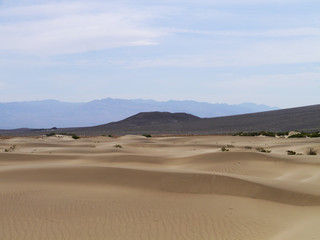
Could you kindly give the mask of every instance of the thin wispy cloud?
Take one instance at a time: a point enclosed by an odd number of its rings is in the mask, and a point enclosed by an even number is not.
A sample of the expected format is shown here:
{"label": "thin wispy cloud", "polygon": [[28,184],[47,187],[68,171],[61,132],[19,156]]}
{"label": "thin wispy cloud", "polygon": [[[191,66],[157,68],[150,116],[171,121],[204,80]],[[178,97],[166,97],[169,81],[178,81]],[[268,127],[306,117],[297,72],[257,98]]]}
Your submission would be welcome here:
{"label": "thin wispy cloud", "polygon": [[58,3],[56,4],[40,5],[12,8],[0,11],[0,16],[11,18],[18,18],[14,21],[9,21],[0,25],[0,50],[23,52],[31,54],[62,54],[73,53],[128,46],[145,46],[157,44],[158,38],[165,34],[157,29],[153,29],[145,24],[147,20],[154,17],[151,13],[144,10],[131,9],[118,6],[105,4],[101,5],[92,3],[82,3],[78,4],[64,3]]}
{"label": "thin wispy cloud", "polygon": [[279,42],[275,41],[267,42],[261,42],[253,45],[247,46],[243,49],[239,49],[235,51],[222,51],[218,49],[214,50],[210,50],[201,54],[179,55],[170,55],[162,58],[146,59],[139,61],[128,62],[127,67],[137,68],[152,67],[185,67],[194,68],[227,67],[242,67],[266,65],[279,64],[294,64],[299,63],[320,62],[320,48],[314,48],[320,42],[320,38],[316,39],[310,40],[305,40],[302,46],[299,41],[287,41]]}
{"label": "thin wispy cloud", "polygon": [[174,29],[168,30],[175,33],[195,34],[211,36],[215,36],[238,37],[264,37],[273,38],[296,37],[320,36],[320,28],[304,27],[306,28],[292,28],[286,29],[288,28],[278,29],[269,29],[261,31],[254,30],[250,31],[236,31],[232,30],[214,31],[197,30],[187,29]]}
{"label": "thin wispy cloud", "polygon": [[[288,4],[312,2],[317,2],[314,0],[198,0],[197,3],[203,5],[245,5],[260,4],[271,5],[278,4],[276,5],[283,4]],[[191,0],[160,0],[157,2],[164,3],[176,3],[178,4],[189,3],[193,4],[195,2]],[[135,2],[148,2],[144,0],[143,0],[139,0]]]}
{"label": "thin wispy cloud", "polygon": [[[104,97],[150,98],[155,97],[159,100],[180,99],[191,99],[212,102],[234,103],[241,100],[241,94],[229,90],[234,86],[245,87],[253,86],[243,101],[256,102],[279,106],[290,106],[290,100],[285,102],[279,97],[278,87],[288,85],[291,79],[290,91],[296,92],[303,88],[297,83],[302,79],[310,85],[311,90],[303,96],[303,103],[314,103],[320,100],[316,91],[320,60],[320,18],[317,10],[320,6],[317,0],[201,0],[197,1],[185,0],[161,0],[157,1],[137,0],[91,0],[1,0],[0,5],[0,73],[0,101],[19,99],[34,100],[48,96],[66,101],[87,100]],[[254,92],[262,85],[270,92],[263,98]],[[293,96],[286,94],[287,98],[296,103]],[[64,90],[74,87],[74,94]],[[274,104],[278,98],[279,104]]]}

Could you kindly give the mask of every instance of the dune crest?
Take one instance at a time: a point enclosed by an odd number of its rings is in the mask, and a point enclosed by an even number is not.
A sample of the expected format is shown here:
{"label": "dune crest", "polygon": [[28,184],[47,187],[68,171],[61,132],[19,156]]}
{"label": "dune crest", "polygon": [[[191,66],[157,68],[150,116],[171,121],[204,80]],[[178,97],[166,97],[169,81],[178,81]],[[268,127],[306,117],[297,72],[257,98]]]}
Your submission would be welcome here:
{"label": "dune crest", "polygon": [[[0,219],[1,239],[132,239],[214,239],[262,239],[294,239],[320,239],[320,230],[315,227],[320,220],[320,155],[308,156],[303,152],[308,146],[320,151],[320,139],[286,139],[262,137],[200,136],[196,137],[162,137],[125,136],[117,138],[105,137],[82,138],[77,140],[53,137],[35,138],[18,138],[0,139]],[[304,155],[288,156],[286,150],[301,151]],[[262,146],[272,153],[259,153],[256,148]],[[221,146],[227,146],[229,151],[221,152]],[[4,151],[14,145],[11,152]]]}

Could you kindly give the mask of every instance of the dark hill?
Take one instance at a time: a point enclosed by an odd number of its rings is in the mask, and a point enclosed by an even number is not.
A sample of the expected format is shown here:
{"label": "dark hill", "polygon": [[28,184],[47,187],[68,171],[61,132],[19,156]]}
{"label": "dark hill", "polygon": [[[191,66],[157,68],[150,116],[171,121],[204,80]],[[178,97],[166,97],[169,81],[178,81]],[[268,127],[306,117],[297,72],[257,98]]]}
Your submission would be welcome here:
{"label": "dark hill", "polygon": [[199,118],[192,115],[179,113],[178,114],[154,112],[150,113],[141,113],[121,121],[98,126],[86,129],[86,131],[100,132],[109,132],[115,134],[142,134],[146,133],[153,134],[228,134],[242,131],[246,132],[255,131],[273,131],[277,132],[294,130],[303,131],[316,131],[320,130],[320,105],[302,107],[256,113],[223,117],[211,118]]}
{"label": "dark hill", "polygon": [[294,130],[311,132],[316,131],[320,131],[320,105],[309,106],[279,110],[256,113],[222,117],[202,119],[199,123],[198,129],[199,133],[204,133],[207,131],[214,133],[233,133],[243,131],[243,132],[264,131],[270,131],[277,132],[290,131]]}
{"label": "dark hill", "polygon": [[[118,122],[117,123],[117,124],[122,125],[141,125],[139,126],[152,125],[162,124],[177,123],[182,122],[193,121],[202,119],[198,117],[190,114],[182,113],[157,112],[142,112],[144,113],[139,113],[123,120]],[[100,125],[103,126],[105,125]]]}
{"label": "dark hill", "polygon": [[130,134],[231,134],[236,132],[269,131],[278,132],[295,130],[300,131],[320,131],[320,105],[314,105],[302,107],[256,113],[214,118],[201,118],[185,113],[153,112],[140,113],[121,121],[92,127],[80,128],[48,129],[49,130],[39,129],[23,129],[7,131],[0,131],[0,135],[38,135],[45,134],[49,132],[64,133],[73,133],[83,135],[90,135],[117,134],[121,135]]}
{"label": "dark hill", "polygon": [[167,134],[181,132],[183,131],[183,126],[187,124],[192,124],[202,119],[191,114],[181,113],[157,112],[143,112],[145,113],[140,113],[125,119],[121,121],[93,127],[84,129],[90,134],[91,131],[96,132],[102,131],[106,131],[110,132],[114,134],[142,134],[151,132],[154,134]]}

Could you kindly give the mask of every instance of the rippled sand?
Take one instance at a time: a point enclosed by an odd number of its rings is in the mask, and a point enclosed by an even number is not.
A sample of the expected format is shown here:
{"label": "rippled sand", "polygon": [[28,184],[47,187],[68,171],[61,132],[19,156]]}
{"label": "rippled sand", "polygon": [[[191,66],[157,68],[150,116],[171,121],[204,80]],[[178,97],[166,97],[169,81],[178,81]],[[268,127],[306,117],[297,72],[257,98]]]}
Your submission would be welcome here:
{"label": "rippled sand", "polygon": [[[320,139],[282,139],[262,137],[201,136],[197,137],[159,137],[125,136],[120,138],[98,137],[75,140],[68,137],[14,138],[0,140],[0,240],[72,239],[149,240],[161,239],[166,240],[192,239],[199,240],[261,240],[265,239],[282,240],[320,239],[320,156],[305,156],[305,150],[310,147],[320,150]],[[304,154],[296,156],[288,156],[286,150],[291,150]],[[263,147],[272,153],[257,152],[256,147]],[[229,145],[229,152],[222,152],[220,147]],[[16,144],[12,152],[3,151]],[[123,148],[115,148],[118,144]]]}

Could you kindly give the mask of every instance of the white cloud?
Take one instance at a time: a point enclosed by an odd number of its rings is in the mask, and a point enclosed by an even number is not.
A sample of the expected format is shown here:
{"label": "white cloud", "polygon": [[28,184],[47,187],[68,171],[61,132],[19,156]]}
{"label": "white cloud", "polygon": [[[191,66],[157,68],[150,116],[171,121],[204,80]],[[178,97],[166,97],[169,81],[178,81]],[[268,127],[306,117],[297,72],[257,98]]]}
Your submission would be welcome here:
{"label": "white cloud", "polygon": [[196,34],[214,36],[237,37],[274,37],[272,38],[279,37],[295,37],[316,36],[320,36],[320,28],[305,27],[303,28],[294,28],[276,29],[272,29],[260,31],[245,31],[241,30],[237,31],[232,30],[212,31],[199,30],[179,29],[171,29],[170,31],[174,33],[179,33]]}
{"label": "white cloud", "polygon": [[141,60],[139,61],[129,62],[127,66],[132,68],[155,67],[191,67],[195,68],[208,67],[241,67],[256,66],[276,64],[290,64],[314,62],[320,62],[320,50],[319,46],[320,38],[311,38],[313,39],[305,38],[307,39],[292,41],[266,41],[260,42],[241,48],[239,47],[234,50],[227,50],[227,46],[225,46],[224,50],[214,49],[209,52],[200,54],[173,55],[159,58]]}
{"label": "white cloud", "polygon": [[[309,2],[318,2],[315,0],[198,0],[196,4],[207,5],[251,5],[255,4],[256,5],[261,4],[265,5],[278,4],[276,5],[283,4],[306,3]],[[160,0],[157,2],[166,3],[174,3],[183,4],[192,3],[192,4],[196,1],[190,0]]]}
{"label": "white cloud", "polygon": [[28,7],[23,7],[1,10],[0,16],[11,17],[16,20],[0,24],[0,50],[23,52],[35,54],[60,54],[73,53],[127,46],[155,45],[164,32],[154,29],[146,25],[147,20],[154,17],[155,13],[146,11],[146,9],[133,9],[108,4],[82,3],[60,3],[56,4],[39,5]]}
{"label": "white cloud", "polygon": [[92,10],[92,5],[88,4],[89,3],[82,2],[75,4],[71,2],[67,2],[65,3],[52,3],[32,5],[27,5],[12,7],[8,7],[0,9],[0,16],[3,18],[11,18],[16,17],[20,18],[31,17],[46,17],[46,18],[58,16],[75,13],[84,12]]}

